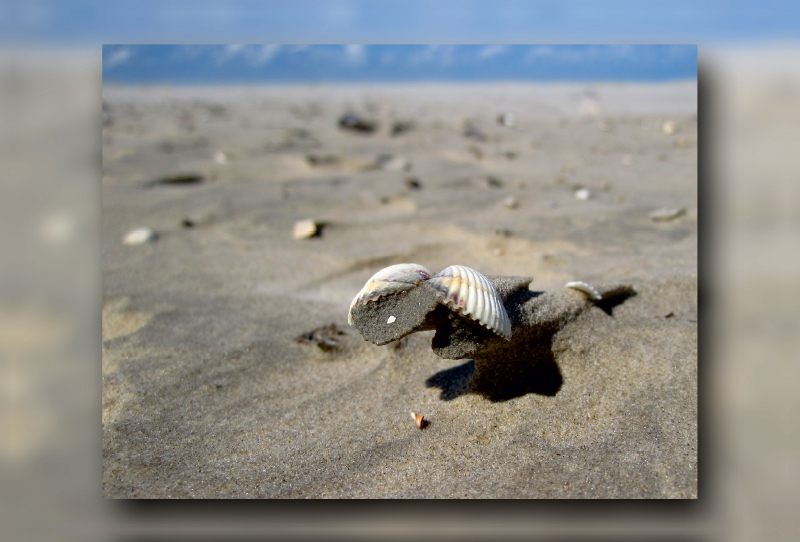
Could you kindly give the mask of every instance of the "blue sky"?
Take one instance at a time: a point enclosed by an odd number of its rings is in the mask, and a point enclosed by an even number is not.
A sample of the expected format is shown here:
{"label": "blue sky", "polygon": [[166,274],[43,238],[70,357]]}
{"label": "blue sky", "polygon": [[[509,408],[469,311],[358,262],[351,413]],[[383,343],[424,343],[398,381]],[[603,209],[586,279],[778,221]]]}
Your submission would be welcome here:
{"label": "blue sky", "polygon": [[368,45],[361,44],[325,45],[237,44],[233,45],[104,45],[103,50],[103,78],[105,84],[213,84],[282,82],[457,81],[610,81],[660,81],[694,79],[697,71],[697,48],[693,45]]}

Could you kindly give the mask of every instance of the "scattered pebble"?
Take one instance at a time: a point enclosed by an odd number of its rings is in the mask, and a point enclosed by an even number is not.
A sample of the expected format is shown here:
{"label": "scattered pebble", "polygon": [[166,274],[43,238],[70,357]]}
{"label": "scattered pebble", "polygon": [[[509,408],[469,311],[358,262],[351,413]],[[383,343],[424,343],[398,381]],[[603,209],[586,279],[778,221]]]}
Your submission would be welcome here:
{"label": "scattered pebble", "polygon": [[203,176],[198,174],[180,174],[171,176],[163,177],[150,184],[153,185],[182,186],[189,185],[195,185],[203,182]]}
{"label": "scattered pebble", "polygon": [[348,113],[339,118],[338,125],[341,129],[363,133],[373,133],[377,128],[377,123],[373,121],[365,119],[354,113]]}
{"label": "scattered pebble", "polygon": [[310,165],[316,167],[337,165],[341,161],[341,157],[334,155],[330,154],[322,155],[317,155],[314,154],[306,156],[306,160]]}
{"label": "scattered pebble", "polygon": [[481,131],[476,128],[472,127],[466,127],[462,134],[465,137],[477,140],[483,142],[487,139],[485,134]]}
{"label": "scattered pebble", "polygon": [[418,178],[413,177],[409,177],[405,179],[405,183],[408,188],[414,190],[418,190],[422,188],[422,185]]}
{"label": "scattered pebble", "polygon": [[649,214],[650,218],[654,221],[669,221],[679,217],[685,214],[685,208],[670,208],[664,207],[653,211]]}
{"label": "scattered pebble", "polygon": [[223,152],[222,151],[218,151],[214,156],[214,161],[218,164],[223,165],[228,163],[228,159],[227,155]]}
{"label": "scattered pebble", "polygon": [[514,209],[518,207],[518,203],[517,199],[513,196],[508,196],[504,201],[503,203],[505,207],[510,209]]}
{"label": "scattered pebble", "polygon": [[580,200],[584,200],[582,201],[589,200],[591,197],[591,193],[589,189],[585,188],[581,188],[581,189],[575,191],[574,195],[575,199]]}
{"label": "scattered pebble", "polygon": [[298,240],[305,239],[317,236],[319,233],[319,226],[313,219],[307,219],[296,222],[294,226],[293,235],[294,239]]}
{"label": "scattered pebble", "polygon": [[128,245],[140,245],[155,242],[159,235],[153,230],[146,228],[140,228],[128,232],[123,239],[123,244]]}
{"label": "scattered pebble", "polygon": [[498,178],[493,176],[487,176],[486,179],[486,183],[488,187],[495,188],[499,188],[503,186],[503,185],[502,181]]}
{"label": "scattered pebble", "polygon": [[493,251],[494,256],[500,257],[504,255],[505,253],[505,251],[501,248],[495,248]]}
{"label": "scattered pebble", "polygon": [[510,160],[515,159],[518,155],[516,151],[506,151],[503,155],[508,159]]}
{"label": "scattered pebble", "polygon": [[670,312],[663,317],[665,318],[670,318],[674,317],[674,312],[672,311]]}
{"label": "scattered pebble", "polygon": [[427,421],[422,414],[416,414],[412,411],[410,414],[416,425],[419,429],[423,429],[427,424]]}
{"label": "scattered pebble", "polygon": [[503,229],[499,228],[495,230],[495,235],[501,237],[510,237],[511,235],[511,231],[507,229]]}
{"label": "scattered pebble", "polygon": [[411,121],[395,121],[392,125],[390,134],[391,133],[392,136],[396,136],[408,131],[412,130],[414,127],[414,123]]}
{"label": "scattered pebble", "polygon": [[662,132],[667,135],[672,135],[677,131],[677,127],[675,121],[669,120],[662,124],[661,129]]}
{"label": "scattered pebble", "polygon": [[498,124],[503,126],[510,127],[516,126],[517,121],[516,116],[512,113],[505,113],[498,115],[497,120]]}
{"label": "scattered pebble", "polygon": [[387,320],[387,324],[391,324],[395,322],[396,321],[396,317],[392,315],[391,314]]}
{"label": "scattered pebble", "polygon": [[184,228],[192,228],[196,225],[195,224],[191,219],[185,218],[181,220],[181,226]]}

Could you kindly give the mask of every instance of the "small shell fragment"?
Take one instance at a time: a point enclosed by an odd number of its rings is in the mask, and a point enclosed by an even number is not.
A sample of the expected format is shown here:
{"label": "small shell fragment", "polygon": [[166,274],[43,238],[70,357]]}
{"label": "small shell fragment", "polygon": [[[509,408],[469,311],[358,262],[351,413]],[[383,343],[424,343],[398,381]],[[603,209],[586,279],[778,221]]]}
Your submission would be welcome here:
{"label": "small shell fragment", "polygon": [[426,421],[423,414],[417,414],[413,412],[410,412],[412,418],[415,421],[416,425],[419,429],[423,429],[426,425]]}
{"label": "small shell fragment", "polygon": [[410,170],[412,167],[410,160],[402,156],[380,155],[376,160],[376,165],[381,169],[387,171],[392,171],[397,172]]}
{"label": "small shell fragment", "polygon": [[513,196],[508,196],[504,201],[503,203],[505,207],[510,209],[514,209],[518,207],[518,203],[517,199]]}
{"label": "small shell fragment", "polygon": [[396,317],[392,315],[391,314],[387,320],[387,324],[391,324],[395,322],[396,321]]}
{"label": "small shell fragment", "polygon": [[510,320],[498,292],[495,287],[484,275],[468,267],[458,265],[454,265],[446,268],[426,282],[441,295],[440,302],[449,308],[474,320],[506,339],[510,339],[512,333]]}
{"label": "small shell fragment", "polygon": [[677,129],[676,123],[672,120],[668,120],[662,124],[661,129],[662,132],[667,135],[671,135],[675,133]]}
{"label": "small shell fragment", "polygon": [[295,240],[307,239],[315,236],[318,232],[318,226],[316,222],[310,219],[308,219],[299,221],[294,224],[293,236]]}
{"label": "small shell fragment", "polygon": [[214,158],[215,162],[220,165],[223,165],[228,163],[228,158],[226,154],[222,151],[219,151],[215,153]]}
{"label": "small shell fragment", "polygon": [[672,220],[681,216],[685,213],[685,208],[669,208],[665,207],[652,211],[649,215],[652,221],[667,221]]}
{"label": "small shell fragment", "polygon": [[[356,295],[351,303],[347,321],[353,326],[352,310],[355,306],[373,301],[383,296],[397,293],[409,290],[417,286],[422,282],[431,278],[432,272],[423,266],[411,263],[391,265],[374,274],[367,282],[360,292]],[[387,320],[387,324],[392,322]]]}
{"label": "small shell fragment", "polygon": [[591,300],[598,301],[602,299],[602,297],[596,289],[592,286],[584,282],[578,281],[570,282],[565,285],[565,288],[569,288],[574,289],[585,293]]}
{"label": "small shell fragment", "polygon": [[159,235],[153,230],[146,228],[141,228],[130,231],[126,234],[122,242],[126,245],[140,245],[155,242]]}
{"label": "small shell fragment", "polygon": [[590,190],[586,188],[583,188],[576,191],[575,191],[574,195],[575,199],[582,200],[589,200],[591,196],[591,194]]}

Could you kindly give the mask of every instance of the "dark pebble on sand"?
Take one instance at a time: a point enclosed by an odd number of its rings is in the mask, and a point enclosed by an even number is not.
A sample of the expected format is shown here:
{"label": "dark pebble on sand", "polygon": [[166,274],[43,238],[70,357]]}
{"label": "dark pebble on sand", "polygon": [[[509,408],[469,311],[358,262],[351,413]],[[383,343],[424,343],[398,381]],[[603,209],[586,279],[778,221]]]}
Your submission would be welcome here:
{"label": "dark pebble on sand", "polygon": [[363,133],[373,133],[377,128],[377,123],[363,118],[353,113],[348,113],[339,118],[338,125],[342,129]]}
{"label": "dark pebble on sand", "polygon": [[418,178],[412,177],[410,177],[405,179],[405,183],[408,188],[414,190],[418,190],[422,188],[422,185]]}
{"label": "dark pebble on sand", "polygon": [[486,183],[488,187],[495,188],[501,188],[503,185],[502,181],[496,177],[492,176],[487,176],[486,179]]}

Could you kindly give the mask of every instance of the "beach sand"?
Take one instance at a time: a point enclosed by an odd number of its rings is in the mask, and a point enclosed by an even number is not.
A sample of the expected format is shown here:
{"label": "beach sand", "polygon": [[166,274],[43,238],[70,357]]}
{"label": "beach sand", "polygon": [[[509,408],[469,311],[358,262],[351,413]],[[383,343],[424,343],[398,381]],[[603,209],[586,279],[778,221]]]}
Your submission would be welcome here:
{"label": "beach sand", "polygon": [[[102,218],[103,311],[103,494],[109,498],[697,498],[697,95],[695,82],[658,84],[341,85],[214,88],[104,87]],[[467,265],[486,275],[533,276],[532,291],[554,291],[570,281],[632,285],[637,293],[607,312],[594,306],[557,332],[540,388],[499,402],[474,393],[452,394],[444,382],[470,379],[471,361],[439,359],[431,349],[432,332],[421,332],[381,347],[367,342],[347,323],[348,305],[369,277],[384,266],[415,262],[436,272],[451,264]],[[372,134],[341,129],[338,120],[348,111],[378,125]],[[319,223],[320,234],[307,239],[293,239],[294,224],[305,218]],[[149,227],[158,237],[140,245],[123,244],[127,232]],[[663,208],[684,211],[657,221],[650,213]],[[420,431],[408,413],[422,413],[429,424]]]}

